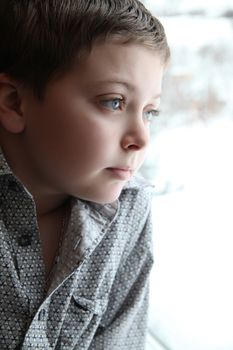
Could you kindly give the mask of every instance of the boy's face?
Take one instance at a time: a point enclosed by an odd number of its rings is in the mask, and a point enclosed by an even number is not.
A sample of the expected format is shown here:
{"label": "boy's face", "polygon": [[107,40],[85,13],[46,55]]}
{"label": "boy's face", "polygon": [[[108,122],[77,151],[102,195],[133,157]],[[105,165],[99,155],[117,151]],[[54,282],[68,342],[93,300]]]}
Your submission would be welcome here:
{"label": "boy's face", "polygon": [[72,195],[84,199],[101,203],[108,203],[117,199],[125,183],[137,170],[143,162],[150,132],[150,123],[148,119],[153,115],[153,111],[159,108],[163,67],[158,53],[143,46],[135,44],[125,45],[116,42],[110,41],[95,46],[90,54],[65,76],[48,84],[44,101],[38,101],[30,92],[26,92],[22,105],[25,121],[25,127],[22,137],[24,156],[27,160],[28,170],[38,187],[51,193]]}

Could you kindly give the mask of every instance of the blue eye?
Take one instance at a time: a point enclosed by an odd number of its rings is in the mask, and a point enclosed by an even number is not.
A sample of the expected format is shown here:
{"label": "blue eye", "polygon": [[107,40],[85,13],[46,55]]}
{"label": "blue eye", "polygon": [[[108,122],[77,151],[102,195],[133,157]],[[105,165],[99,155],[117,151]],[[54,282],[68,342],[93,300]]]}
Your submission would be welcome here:
{"label": "blue eye", "polygon": [[159,116],[160,112],[159,110],[151,110],[146,112],[145,113],[145,119],[150,122],[154,119],[154,118]]}
{"label": "blue eye", "polygon": [[121,108],[122,102],[123,100],[119,98],[114,98],[116,99],[105,100],[101,101],[101,103],[104,107],[108,107],[107,108],[112,110],[115,111]]}

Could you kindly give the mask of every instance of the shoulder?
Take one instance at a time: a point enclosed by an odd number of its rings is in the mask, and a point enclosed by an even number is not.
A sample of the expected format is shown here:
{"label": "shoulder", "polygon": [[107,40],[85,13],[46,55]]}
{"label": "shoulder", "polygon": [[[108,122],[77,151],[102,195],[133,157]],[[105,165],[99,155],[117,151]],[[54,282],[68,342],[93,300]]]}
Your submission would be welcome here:
{"label": "shoulder", "polygon": [[125,185],[119,198],[119,210],[117,218],[115,222],[119,236],[125,243],[124,252],[125,252],[123,260],[129,256],[133,257],[135,255],[136,259],[139,255],[142,260],[144,256],[146,262],[152,263],[153,259],[152,236],[153,230],[151,216],[151,202],[154,192],[154,186],[146,180],[144,178],[136,176],[131,179],[130,182]]}
{"label": "shoulder", "polygon": [[150,210],[151,204],[151,200],[154,193],[154,186],[149,182],[140,176],[134,176],[124,187],[121,194],[119,198],[120,206],[124,209],[130,210],[131,214],[133,212],[146,216]]}
{"label": "shoulder", "polygon": [[149,237],[151,234],[151,200],[154,192],[154,188],[152,184],[151,184],[143,178],[139,176],[132,178],[130,182],[124,187],[121,194],[119,198],[119,209],[117,219],[115,223],[124,233],[125,238],[128,235],[130,241],[137,241],[142,234]]}

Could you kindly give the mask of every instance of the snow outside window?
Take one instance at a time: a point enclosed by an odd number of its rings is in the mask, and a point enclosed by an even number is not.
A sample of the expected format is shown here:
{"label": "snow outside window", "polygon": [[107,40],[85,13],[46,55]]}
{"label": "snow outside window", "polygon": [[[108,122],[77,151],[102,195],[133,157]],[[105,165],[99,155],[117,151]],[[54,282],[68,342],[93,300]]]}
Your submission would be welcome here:
{"label": "snow outside window", "polygon": [[149,324],[147,350],[233,350],[233,187],[233,15],[233,0],[172,0],[144,0],[145,5],[161,20],[165,28],[172,53],[172,60],[164,80],[161,114],[158,120],[152,127],[152,138],[148,156],[141,173],[155,185],[156,193],[153,200],[154,242],[155,263],[151,276]]}

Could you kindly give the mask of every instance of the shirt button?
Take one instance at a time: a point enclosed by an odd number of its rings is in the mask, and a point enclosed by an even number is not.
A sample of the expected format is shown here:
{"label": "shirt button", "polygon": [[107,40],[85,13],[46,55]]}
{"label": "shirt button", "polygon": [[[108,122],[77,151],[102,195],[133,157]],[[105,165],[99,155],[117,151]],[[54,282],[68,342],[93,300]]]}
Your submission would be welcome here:
{"label": "shirt button", "polygon": [[46,319],[46,310],[45,309],[41,309],[38,315],[38,320],[41,321],[45,321]]}
{"label": "shirt button", "polygon": [[23,341],[22,340],[20,344],[16,346],[14,350],[21,350],[22,348]]}
{"label": "shirt button", "polygon": [[19,193],[17,192],[22,192],[22,189],[21,188],[15,181],[11,180],[10,182],[9,180],[8,186],[11,191],[15,192]]}
{"label": "shirt button", "polygon": [[19,236],[18,244],[22,247],[26,247],[30,245],[31,245],[32,238],[30,238],[32,237],[26,234],[22,235],[20,238]]}

